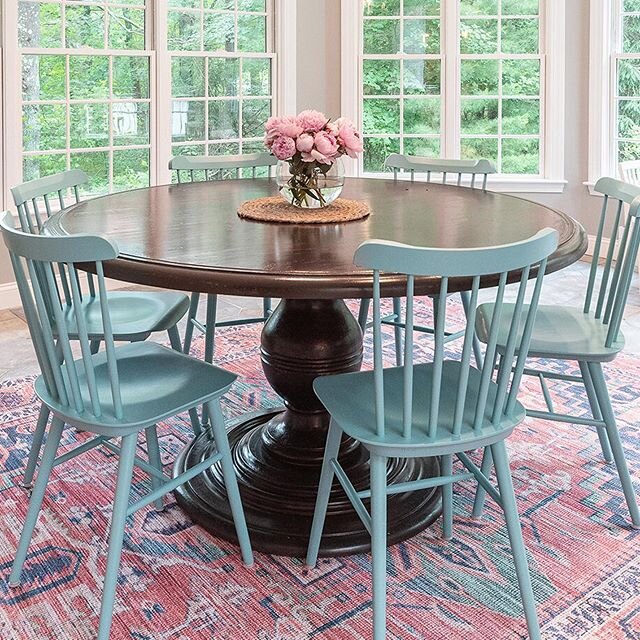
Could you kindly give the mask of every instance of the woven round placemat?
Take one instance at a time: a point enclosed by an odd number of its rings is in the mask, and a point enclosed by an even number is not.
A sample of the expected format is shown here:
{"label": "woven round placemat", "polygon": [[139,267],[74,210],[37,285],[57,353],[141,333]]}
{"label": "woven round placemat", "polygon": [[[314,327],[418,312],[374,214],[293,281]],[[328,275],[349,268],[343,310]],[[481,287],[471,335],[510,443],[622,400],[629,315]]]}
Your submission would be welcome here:
{"label": "woven round placemat", "polygon": [[237,212],[240,217],[257,221],[270,222],[304,224],[316,224],[337,223],[357,220],[368,216],[371,212],[368,203],[359,201],[339,198],[327,207],[312,209],[299,208],[287,203],[279,196],[272,196],[246,201],[241,204]]}

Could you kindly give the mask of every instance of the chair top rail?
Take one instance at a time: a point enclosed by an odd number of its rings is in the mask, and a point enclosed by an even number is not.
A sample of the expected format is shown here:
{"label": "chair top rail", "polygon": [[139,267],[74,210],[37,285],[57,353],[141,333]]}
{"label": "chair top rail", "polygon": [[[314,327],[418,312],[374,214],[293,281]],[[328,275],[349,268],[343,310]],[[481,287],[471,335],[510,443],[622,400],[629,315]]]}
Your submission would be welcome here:
{"label": "chair top rail", "polygon": [[439,248],[421,247],[389,241],[377,240],[366,241],[356,250],[354,261],[356,265],[382,271],[397,272],[415,275],[436,275],[448,277],[486,275],[519,269],[524,265],[537,263],[554,251],[557,246],[559,234],[556,230],[545,228],[531,238],[505,245],[475,248]]}
{"label": "chair top rail", "polygon": [[[373,268],[374,296],[374,388],[376,437],[419,441],[453,441],[472,436],[481,438],[489,425],[499,429],[505,420],[510,425],[515,419],[515,399],[527,352],[548,256],[557,248],[559,233],[552,229],[546,229],[525,240],[488,249],[444,249],[420,248],[379,241],[366,242],[357,250],[354,262]],[[380,275],[382,270],[404,275],[407,279],[404,364],[400,376],[396,367],[386,375],[383,362]],[[435,348],[429,369],[414,369],[413,323],[414,274],[427,274],[441,277],[440,295],[434,300],[436,320],[434,326]],[[464,333],[462,357],[453,359],[444,349],[444,331],[450,274],[472,276],[471,311]],[[482,274],[499,273],[500,279],[495,294],[485,357],[479,371],[470,364],[475,321],[475,311]],[[497,342],[503,326],[502,317],[508,272],[521,271],[513,313],[508,321],[506,350],[501,353],[497,377],[492,382],[498,357]],[[537,268],[533,290],[530,294],[529,280],[534,264]]]}
{"label": "chair top rail", "polygon": [[[98,418],[108,406],[118,420],[123,417],[117,362],[111,325],[102,261],[117,257],[118,249],[105,238],[98,236],[78,235],[61,238],[30,234],[13,228],[11,215],[7,211],[0,219],[0,229],[9,252],[28,323],[48,392],[64,407],[77,413]],[[95,262],[100,293],[100,309],[110,386],[110,398],[99,396],[96,374],[96,362],[92,354],[91,343],[82,309],[82,297],[76,267],[77,262]],[[71,298],[64,303],[60,300],[55,271],[56,264],[63,263],[69,279]],[[80,344],[81,358],[75,358],[71,342]],[[77,327],[77,335],[72,336],[68,326]]]}
{"label": "chair top rail", "polygon": [[421,156],[413,156],[393,153],[388,156],[385,161],[385,167],[391,169],[402,169],[410,171],[442,173],[495,174],[496,170],[495,166],[489,161],[485,159],[469,160],[432,158]]}
{"label": "chair top rail", "polygon": [[69,188],[75,187],[79,185],[87,183],[89,179],[86,173],[78,169],[73,169],[27,182],[11,188],[11,192],[13,196],[15,205],[19,206],[30,200]]}
{"label": "chair top rail", "polygon": [[209,170],[232,169],[260,167],[277,165],[278,159],[266,152],[259,152],[257,153],[220,156],[177,156],[172,158],[169,162],[169,169],[174,170]]}
{"label": "chair top rail", "polygon": [[15,229],[13,225],[13,218],[11,212],[4,212],[0,217],[0,228],[5,231],[4,236],[5,243],[10,251],[25,258],[35,261],[63,263],[90,262],[115,259],[119,253],[115,243],[101,236],[81,234],[63,237],[53,237],[36,235]]}
{"label": "chair top rail", "polygon": [[594,190],[606,196],[620,200],[630,205],[636,197],[640,196],[640,186],[609,177],[603,177],[598,180],[594,186]]}

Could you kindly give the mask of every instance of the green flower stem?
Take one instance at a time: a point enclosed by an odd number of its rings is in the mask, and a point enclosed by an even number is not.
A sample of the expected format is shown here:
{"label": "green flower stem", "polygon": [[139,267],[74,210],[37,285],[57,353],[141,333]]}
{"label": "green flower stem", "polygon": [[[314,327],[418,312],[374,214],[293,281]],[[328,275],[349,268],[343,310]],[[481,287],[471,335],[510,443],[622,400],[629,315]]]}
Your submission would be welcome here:
{"label": "green flower stem", "polygon": [[304,162],[301,157],[300,153],[296,153],[288,162],[291,175],[287,183],[292,195],[295,204],[300,207],[310,207],[310,198],[319,202],[320,207],[326,206],[326,201],[318,184],[319,179],[324,177],[332,165],[321,164],[316,161],[312,162]]}

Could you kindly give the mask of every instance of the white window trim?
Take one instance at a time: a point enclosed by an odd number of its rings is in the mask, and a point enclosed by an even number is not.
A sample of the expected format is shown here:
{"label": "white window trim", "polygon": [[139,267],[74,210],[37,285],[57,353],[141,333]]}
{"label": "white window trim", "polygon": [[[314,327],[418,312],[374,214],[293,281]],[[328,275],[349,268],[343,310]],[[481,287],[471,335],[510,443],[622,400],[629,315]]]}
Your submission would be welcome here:
{"label": "white window trim", "polygon": [[[536,193],[562,193],[566,184],[564,165],[565,93],[565,34],[566,12],[565,0],[541,0],[541,10],[544,14],[542,39],[544,53],[542,57],[545,68],[543,93],[545,105],[542,115],[541,148],[544,170],[543,177],[495,176],[490,182],[491,188],[507,192]],[[362,30],[362,0],[341,0],[341,48],[342,54],[341,77],[341,115],[350,118],[362,131],[362,116],[360,109]],[[447,1],[444,6],[444,29],[458,29],[457,2]],[[457,108],[445,115],[444,127],[448,138],[457,137],[459,124],[456,117]],[[356,175],[359,170],[357,161],[345,158],[345,168],[349,175]],[[448,82],[445,86],[445,91],[450,91],[449,100],[457,103],[457,92],[455,83]],[[455,63],[443,56],[445,67]],[[445,154],[450,145],[445,142]],[[384,174],[377,174],[381,177],[389,177]]]}
{"label": "white window trim", "polygon": [[[14,207],[9,187],[22,183],[22,149],[21,96],[18,92],[21,85],[20,52],[17,39],[18,2],[2,2],[0,21],[0,42],[3,48],[0,52],[0,121],[4,135],[0,140],[0,157],[2,164],[0,175],[0,201],[3,209]],[[155,69],[168,69],[170,57],[167,48],[167,0],[147,0],[147,49],[151,64],[150,109],[150,185],[170,183],[171,178],[167,163],[171,155],[171,141],[166,128],[170,120],[171,86],[170,73],[156,73]],[[275,114],[295,113],[296,99],[296,0],[268,0],[272,2],[273,18],[273,29],[272,33],[274,68],[273,86],[276,96],[273,108]],[[113,50],[94,50],[89,52],[109,55]]]}
{"label": "white window trim", "polygon": [[613,102],[615,74],[614,63],[614,18],[615,6],[613,0],[591,0],[590,7],[589,91],[589,133],[588,178],[585,184],[592,195],[602,195],[593,191],[594,184],[602,176],[617,176],[614,154],[614,119]]}

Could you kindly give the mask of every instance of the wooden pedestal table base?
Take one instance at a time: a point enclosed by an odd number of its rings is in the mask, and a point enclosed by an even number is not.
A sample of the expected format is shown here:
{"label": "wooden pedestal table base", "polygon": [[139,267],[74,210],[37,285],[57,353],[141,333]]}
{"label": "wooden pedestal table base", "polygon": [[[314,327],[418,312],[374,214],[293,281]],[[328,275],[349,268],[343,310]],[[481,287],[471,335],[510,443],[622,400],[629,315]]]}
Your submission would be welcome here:
{"label": "wooden pedestal table base", "polygon": [[[266,377],[276,392],[284,399],[286,409],[259,412],[243,417],[232,425],[229,436],[252,544],[256,551],[288,556],[304,556],[307,547],[329,417],[313,392],[312,383],[317,376],[359,370],[362,358],[362,335],[357,322],[341,300],[282,300],[264,326],[261,343],[262,362]],[[176,491],[179,504],[195,521],[212,533],[226,539],[235,540],[235,532],[225,493],[221,469],[216,465]],[[369,550],[370,538],[337,482],[330,500],[321,548],[321,556],[338,556]],[[407,539],[428,526],[438,517],[441,507],[439,490],[433,489],[388,497],[389,543],[395,543]],[[358,490],[369,487],[368,453],[358,444],[346,437],[341,447],[340,462]],[[438,460],[401,459],[389,464],[388,473],[389,483],[426,478],[439,473]],[[192,467],[209,454],[213,446],[204,432],[188,446],[176,462],[176,473]]]}

